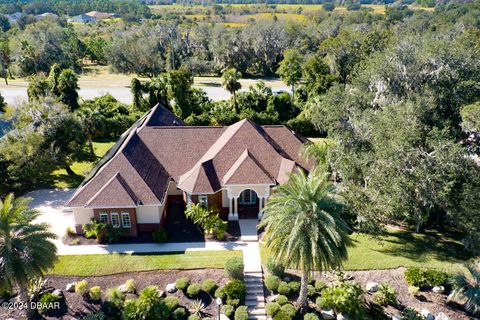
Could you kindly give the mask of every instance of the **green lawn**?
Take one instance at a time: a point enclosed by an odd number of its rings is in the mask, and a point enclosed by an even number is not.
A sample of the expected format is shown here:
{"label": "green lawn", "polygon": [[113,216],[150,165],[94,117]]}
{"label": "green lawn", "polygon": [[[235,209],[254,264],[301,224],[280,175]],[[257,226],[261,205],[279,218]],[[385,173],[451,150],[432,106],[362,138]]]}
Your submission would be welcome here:
{"label": "green lawn", "polygon": [[[92,169],[95,165],[95,162],[76,162],[71,165],[71,169],[76,173],[76,176],[70,176],[67,174],[65,169],[59,169],[52,172],[52,179],[51,186],[57,188],[75,188],[82,182],[85,177]],[[95,153],[98,159],[102,158],[106,153],[114,144],[117,140],[101,140],[93,142],[94,148]]]}
{"label": "green lawn", "polygon": [[93,276],[106,275],[127,272],[133,272],[166,269],[186,269],[209,268],[223,268],[226,260],[234,256],[242,256],[241,251],[187,251],[184,253],[174,253],[139,255],[119,254],[97,255],[82,255],[60,256],[54,267],[48,274],[55,275],[80,276]]}
{"label": "green lawn", "polygon": [[[367,235],[355,233],[351,236],[353,244],[348,250],[349,260],[343,265],[346,270],[392,269],[404,266],[415,266],[441,269],[447,271],[461,271],[465,270],[463,264],[471,257],[464,253],[463,245],[458,241],[446,237],[437,233],[419,234],[415,234],[410,232],[389,230],[387,236],[379,240]],[[267,249],[262,248],[262,260],[265,262],[268,255]]]}

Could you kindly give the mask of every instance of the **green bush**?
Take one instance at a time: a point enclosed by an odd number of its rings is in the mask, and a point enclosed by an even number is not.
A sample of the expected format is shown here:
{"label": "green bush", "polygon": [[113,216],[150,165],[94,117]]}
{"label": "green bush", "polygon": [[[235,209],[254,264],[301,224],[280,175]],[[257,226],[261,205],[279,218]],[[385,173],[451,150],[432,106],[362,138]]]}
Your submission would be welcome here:
{"label": "green bush", "polygon": [[134,279],[130,279],[125,282],[125,286],[128,293],[135,293],[136,291],[136,281]]}
{"label": "green bush", "polygon": [[444,272],[433,269],[423,269],[415,268],[411,267],[406,270],[404,274],[407,285],[412,286],[419,287],[420,289],[430,287],[443,285],[447,282],[448,278],[448,274]]}
{"label": "green bush", "polygon": [[397,299],[397,293],[395,288],[389,284],[387,283],[381,283],[378,287],[378,291],[374,293],[374,300],[381,305],[392,305],[392,306],[396,305]]}
{"label": "green bush", "polygon": [[202,320],[202,319],[201,317],[197,315],[192,314],[188,316],[187,320]]}
{"label": "green bush", "polygon": [[317,304],[322,308],[329,308],[334,309],[336,313],[348,314],[354,316],[360,314],[364,311],[363,306],[364,304],[363,291],[360,285],[353,281],[339,283],[322,291],[322,296],[317,299]]}
{"label": "green bush", "polygon": [[190,283],[190,281],[187,277],[183,277],[176,280],[175,285],[178,290],[182,290],[182,291],[186,290]]}
{"label": "green bush", "polygon": [[234,313],[235,307],[227,304],[228,305],[222,305],[221,310],[222,313],[226,315],[226,316],[230,318]]}
{"label": "green bush", "polygon": [[317,292],[316,291],[315,287],[312,285],[308,285],[307,289],[307,293],[308,297],[312,297],[316,295]]}
{"label": "green bush", "polygon": [[81,319],[83,320],[105,320],[106,318],[105,314],[101,311],[97,311],[99,312],[93,313],[88,314]]}
{"label": "green bush", "polygon": [[164,303],[166,306],[170,311],[174,311],[179,305],[179,300],[177,297],[173,296],[168,296],[164,298]]}
{"label": "green bush", "polygon": [[207,292],[208,293],[213,295],[217,288],[218,287],[215,281],[216,280],[211,279],[207,279],[203,281],[202,286],[203,291]]}
{"label": "green bush", "polygon": [[291,290],[290,286],[286,282],[282,281],[279,285],[277,291],[278,289],[278,293],[284,295],[289,295]]}
{"label": "green bush", "polygon": [[234,317],[234,320],[248,320],[248,317],[247,306],[241,306],[236,309]]}
{"label": "green bush", "polygon": [[244,272],[244,267],[243,258],[238,256],[228,259],[225,263],[225,268],[224,266],[225,273],[229,278],[231,280],[237,279],[239,280],[243,280]]}
{"label": "green bush", "polygon": [[238,307],[240,304],[240,300],[238,299],[233,299],[227,298],[226,304],[229,305],[233,306],[234,307]]}
{"label": "green bush", "polygon": [[88,281],[87,280],[83,280],[78,282],[77,283],[75,286],[75,293],[80,294],[78,295],[84,296],[88,293],[89,289]]}
{"label": "green bush", "polygon": [[321,291],[327,287],[326,283],[324,281],[320,280],[316,280],[314,285],[317,292],[320,293],[321,293]]}
{"label": "green bush", "polygon": [[278,287],[281,281],[279,277],[275,275],[270,275],[265,278],[265,285],[270,291],[275,292],[278,290]]}
{"label": "green bush", "polygon": [[158,289],[158,287],[154,286],[148,286],[143,289],[140,293],[138,298],[134,300],[127,300],[124,305],[122,309],[122,314],[121,318],[126,320],[147,319],[166,319],[170,317],[171,312],[165,305]]}
{"label": "green bush", "polygon": [[43,294],[42,294],[39,300],[41,304],[47,306],[44,308],[40,308],[38,311],[42,314],[47,314],[51,311],[55,309],[54,303],[58,303],[59,302],[63,299],[61,296],[55,295],[51,293],[45,293]]}
{"label": "green bush", "polygon": [[422,320],[423,318],[415,309],[408,307],[402,311],[402,319],[405,320]]}
{"label": "green bush", "polygon": [[292,320],[292,317],[291,317],[284,312],[285,311],[279,310],[273,319],[276,320]]}
{"label": "green bush", "polygon": [[305,314],[303,319],[306,320],[319,320],[319,318],[316,314],[312,313],[309,313]]}
{"label": "green bush", "polygon": [[267,303],[265,308],[267,316],[275,316],[275,314],[279,311],[281,306],[278,303],[274,302],[269,302],[271,303]]}
{"label": "green bush", "polygon": [[290,288],[290,293],[299,293],[301,285],[300,282],[296,281],[292,281],[288,283],[288,285]]}
{"label": "green bush", "polygon": [[175,309],[172,314],[172,319],[175,320],[183,320],[187,318],[187,312],[185,308],[181,307]]}
{"label": "green bush", "polygon": [[187,291],[187,295],[191,297],[197,297],[199,294],[201,290],[201,286],[198,284],[192,284],[188,286]]}
{"label": "green bush", "polygon": [[214,296],[215,298],[219,298],[223,300],[225,300],[226,296],[226,295],[223,288],[217,288],[215,291]]}
{"label": "green bush", "polygon": [[226,295],[229,299],[238,299],[243,300],[246,294],[246,287],[244,283],[242,281],[238,280],[232,280],[225,285],[223,289]]}
{"label": "green bush", "polygon": [[275,300],[276,302],[282,306],[283,305],[284,305],[289,302],[289,299],[284,295],[279,295]]}
{"label": "green bush", "polygon": [[162,228],[161,228],[152,232],[152,240],[157,243],[162,243],[167,242],[168,238],[168,235],[166,231]]}
{"label": "green bush", "polygon": [[409,293],[413,295],[413,296],[417,296],[419,294],[420,290],[420,288],[415,286],[409,286],[408,289]]}
{"label": "green bush", "polygon": [[90,287],[89,294],[89,298],[93,301],[97,301],[101,300],[101,287],[99,286],[95,286],[91,288]]}
{"label": "green bush", "polygon": [[297,312],[296,308],[291,304],[286,304],[282,306],[281,306],[280,310],[292,319],[294,318]]}
{"label": "green bush", "polygon": [[276,262],[274,258],[273,257],[269,257],[267,260],[266,267],[269,272],[273,275],[280,277],[283,277],[285,272],[285,267],[282,263]]}

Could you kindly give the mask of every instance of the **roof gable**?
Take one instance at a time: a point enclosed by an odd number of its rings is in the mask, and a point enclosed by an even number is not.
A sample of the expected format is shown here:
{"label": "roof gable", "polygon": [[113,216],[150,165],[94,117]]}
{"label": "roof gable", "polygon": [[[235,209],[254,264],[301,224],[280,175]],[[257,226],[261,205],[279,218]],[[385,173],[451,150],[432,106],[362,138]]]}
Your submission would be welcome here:
{"label": "roof gable", "polygon": [[138,198],[128,184],[124,179],[120,173],[116,173],[87,203],[86,207],[110,207],[112,202],[116,204],[116,207],[130,207],[135,206],[139,204],[139,200]]}
{"label": "roof gable", "polygon": [[275,184],[275,178],[270,177],[268,173],[249,151],[246,148],[245,150],[235,163],[232,166],[225,175],[222,180],[222,184],[226,185],[247,184]]}

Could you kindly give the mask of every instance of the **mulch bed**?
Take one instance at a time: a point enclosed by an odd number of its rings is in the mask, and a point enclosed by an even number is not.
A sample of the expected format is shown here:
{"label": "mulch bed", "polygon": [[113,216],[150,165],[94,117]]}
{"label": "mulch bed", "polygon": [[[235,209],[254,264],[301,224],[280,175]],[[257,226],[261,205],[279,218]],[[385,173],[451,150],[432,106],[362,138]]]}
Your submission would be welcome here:
{"label": "mulch bed", "polygon": [[[210,278],[215,280],[219,286],[223,286],[227,281],[222,269],[202,269],[200,270],[165,270],[142,272],[135,272],[104,276],[84,277],[51,276],[47,277],[49,287],[56,289],[60,289],[65,293],[66,303],[57,313],[43,318],[45,319],[80,319],[87,314],[101,309],[101,303],[93,303],[86,301],[76,293],[65,292],[65,286],[69,283],[82,280],[87,280],[90,287],[99,285],[102,289],[102,300],[105,300],[105,293],[108,288],[117,287],[125,282],[129,279],[135,279],[138,292],[148,285],[157,285],[161,290],[165,290],[166,285],[173,282],[181,277],[188,277],[192,283],[197,283],[201,284],[205,279]],[[205,293],[199,296],[207,307],[208,314],[216,315],[216,305],[214,300],[209,295]],[[6,319],[10,317],[19,319],[21,315],[19,311],[0,309],[0,319]],[[170,294],[179,298],[181,306],[188,308],[189,303],[196,299],[188,299],[181,291]],[[126,295],[131,299],[136,297],[136,295]]]}
{"label": "mulch bed", "polygon": [[[461,307],[453,303],[447,304],[447,295],[443,294],[435,293],[431,291],[421,291],[418,297],[414,297],[408,290],[408,284],[405,282],[404,275],[405,268],[397,268],[399,269],[381,270],[349,271],[345,274],[352,276],[364,289],[368,282],[375,282],[380,283],[385,282],[395,287],[397,291],[397,300],[400,306],[414,308],[419,312],[423,309],[427,309],[436,317],[441,311],[452,320],[460,320],[479,319],[467,314]],[[384,308],[387,314],[400,316],[402,310],[389,306]],[[289,275],[292,280],[299,281],[298,273],[294,271],[288,270]],[[319,276],[316,273],[315,278],[323,279],[327,282],[332,280],[323,274]],[[373,294],[365,293],[366,301],[373,301]]]}

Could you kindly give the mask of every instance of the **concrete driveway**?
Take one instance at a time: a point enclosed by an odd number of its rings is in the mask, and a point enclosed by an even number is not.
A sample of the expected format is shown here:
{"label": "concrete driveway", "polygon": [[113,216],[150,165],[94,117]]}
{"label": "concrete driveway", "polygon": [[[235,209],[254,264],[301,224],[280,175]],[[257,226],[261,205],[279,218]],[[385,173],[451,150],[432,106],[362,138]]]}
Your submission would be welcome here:
{"label": "concrete driveway", "polygon": [[40,215],[35,222],[48,223],[51,227],[51,231],[55,233],[61,239],[64,235],[67,227],[74,225],[73,211],[64,209],[64,205],[68,199],[72,196],[75,190],[71,189],[39,189],[31,192],[25,195],[33,199],[30,206],[40,211]]}

